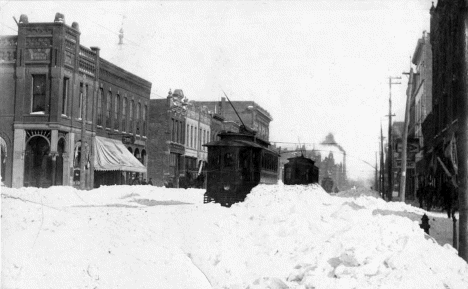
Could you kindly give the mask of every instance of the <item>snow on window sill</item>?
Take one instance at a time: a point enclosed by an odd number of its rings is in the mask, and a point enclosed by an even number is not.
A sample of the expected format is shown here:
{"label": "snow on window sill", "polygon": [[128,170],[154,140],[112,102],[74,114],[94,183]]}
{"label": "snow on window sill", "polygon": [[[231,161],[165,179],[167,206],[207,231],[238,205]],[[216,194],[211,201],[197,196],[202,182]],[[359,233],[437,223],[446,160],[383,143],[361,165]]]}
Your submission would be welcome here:
{"label": "snow on window sill", "polygon": [[36,115],[45,115],[45,112],[43,111],[38,111],[36,112],[32,112],[29,114]]}

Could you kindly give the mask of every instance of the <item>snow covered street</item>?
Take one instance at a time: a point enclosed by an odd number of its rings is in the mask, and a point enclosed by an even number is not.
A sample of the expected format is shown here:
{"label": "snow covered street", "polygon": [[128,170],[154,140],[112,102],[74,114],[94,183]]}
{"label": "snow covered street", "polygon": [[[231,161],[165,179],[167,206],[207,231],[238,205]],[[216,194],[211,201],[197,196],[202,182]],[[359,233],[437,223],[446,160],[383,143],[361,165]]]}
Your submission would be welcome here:
{"label": "snow covered street", "polygon": [[226,208],[216,204],[202,204],[204,190],[167,189],[149,186],[111,186],[89,191],[81,191],[68,187],[10,189],[2,186],[2,288],[269,288],[454,288],[468,289],[468,265],[450,245],[441,246],[421,230],[418,223],[398,214],[422,215],[425,211],[400,203],[388,203],[378,198],[363,196],[357,198],[330,196],[319,186],[275,186],[257,186],[244,202]]}

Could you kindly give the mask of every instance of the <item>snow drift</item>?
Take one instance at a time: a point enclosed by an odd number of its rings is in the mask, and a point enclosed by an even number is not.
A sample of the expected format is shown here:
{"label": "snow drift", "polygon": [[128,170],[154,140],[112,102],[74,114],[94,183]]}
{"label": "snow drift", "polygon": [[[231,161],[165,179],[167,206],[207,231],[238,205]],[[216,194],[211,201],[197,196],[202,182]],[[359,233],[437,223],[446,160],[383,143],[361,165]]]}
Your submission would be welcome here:
{"label": "snow drift", "polygon": [[418,223],[404,217],[380,212],[410,212],[419,213],[423,210],[400,203],[388,203],[372,196],[340,197],[331,196],[318,186],[297,186],[272,185],[255,187],[244,202],[226,208],[216,204],[202,204],[204,190],[167,189],[149,186],[111,186],[89,191],[79,191],[69,187],[58,187],[47,189],[28,188],[18,189],[2,188],[2,288],[300,288],[439,288],[468,289],[468,266],[450,245],[440,246],[420,229]]}

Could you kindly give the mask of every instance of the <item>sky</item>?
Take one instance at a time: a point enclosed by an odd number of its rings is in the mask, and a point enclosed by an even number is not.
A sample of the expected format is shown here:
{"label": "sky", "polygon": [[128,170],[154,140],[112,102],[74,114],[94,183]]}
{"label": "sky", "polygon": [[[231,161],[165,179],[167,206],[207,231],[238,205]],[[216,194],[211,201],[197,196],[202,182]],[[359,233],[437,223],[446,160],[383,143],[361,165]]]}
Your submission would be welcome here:
{"label": "sky", "polygon": [[[283,146],[295,146],[300,143],[310,148],[324,140],[327,133],[333,133],[337,142],[347,151],[348,176],[352,178],[367,178],[373,175],[376,157],[379,147],[381,125],[386,139],[388,134],[389,88],[389,77],[402,77],[401,84],[392,85],[392,109],[396,121],[403,121],[407,76],[402,74],[410,70],[410,59],[424,30],[429,32],[431,0],[316,0],[312,1],[55,1],[0,1],[0,35],[16,34],[17,29],[13,18],[25,13],[31,22],[52,22],[56,12],[64,13],[66,23],[79,22],[82,46],[100,46],[102,57],[153,83],[151,98],[165,98],[169,90],[182,89],[189,100],[220,100],[225,90],[231,100],[253,100],[271,114],[273,119],[270,125],[270,141]],[[124,45],[118,46],[118,31],[124,29]]]}
{"label": "sky", "polygon": [[[303,289],[307,288],[326,289],[420,289],[468,289],[468,265],[451,245],[451,221],[442,213],[428,212],[401,202],[387,202],[378,197],[378,193],[364,188],[341,192],[336,196],[327,194],[319,185],[299,186],[286,186],[280,184],[256,186],[245,200],[228,208],[213,203],[203,204],[203,189],[174,189],[150,186],[105,186],[89,191],[78,190],[72,187],[28,188],[16,189],[1,187],[1,234],[2,288],[92,288],[109,289],[130,288],[187,289]],[[419,225],[422,214],[429,215],[430,235],[426,235]]]}

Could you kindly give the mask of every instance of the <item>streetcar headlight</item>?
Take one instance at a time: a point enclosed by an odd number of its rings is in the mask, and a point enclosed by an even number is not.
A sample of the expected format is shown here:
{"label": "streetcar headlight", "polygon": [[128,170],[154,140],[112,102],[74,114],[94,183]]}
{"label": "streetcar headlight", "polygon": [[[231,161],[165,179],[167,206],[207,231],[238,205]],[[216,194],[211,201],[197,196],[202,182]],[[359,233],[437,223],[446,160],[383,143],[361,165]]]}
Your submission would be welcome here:
{"label": "streetcar headlight", "polygon": [[224,190],[226,191],[230,190],[230,186],[228,185],[224,185]]}

